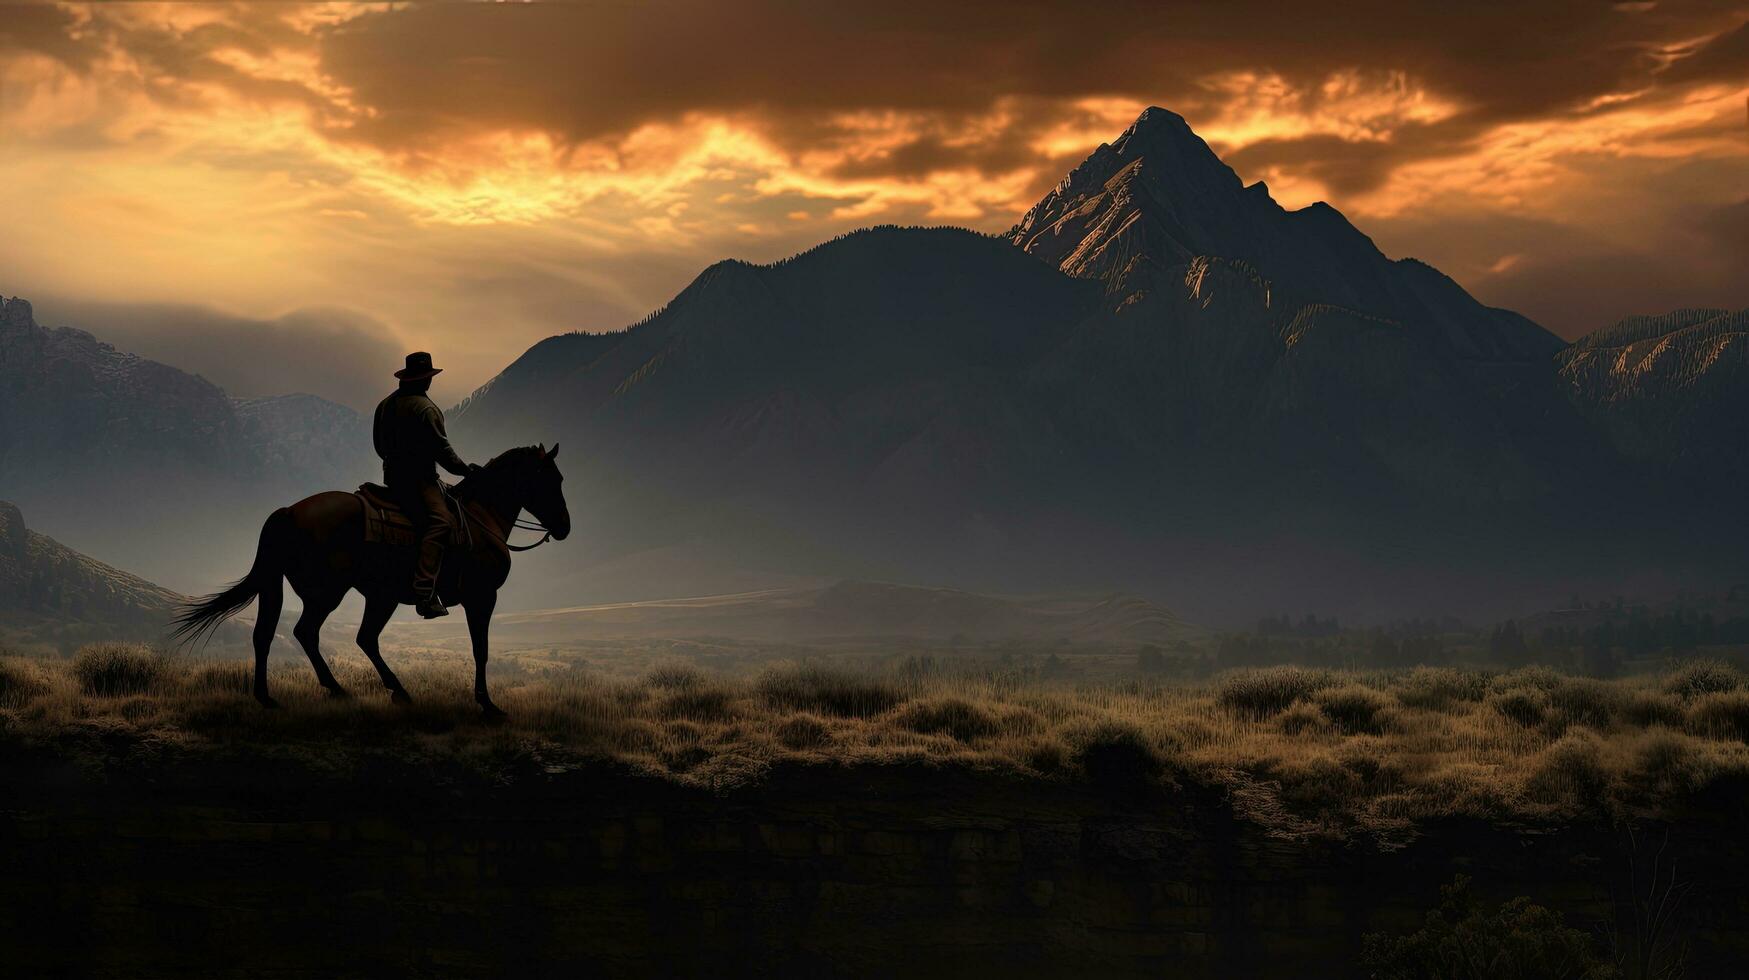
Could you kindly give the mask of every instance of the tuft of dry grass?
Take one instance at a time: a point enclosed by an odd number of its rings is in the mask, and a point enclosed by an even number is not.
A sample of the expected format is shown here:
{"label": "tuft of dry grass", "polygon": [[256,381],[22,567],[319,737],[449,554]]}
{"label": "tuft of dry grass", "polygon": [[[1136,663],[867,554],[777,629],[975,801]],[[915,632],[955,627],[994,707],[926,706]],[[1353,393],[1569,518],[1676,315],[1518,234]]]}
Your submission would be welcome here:
{"label": "tuft of dry grass", "polygon": [[1704,694],[1694,698],[1686,714],[1686,727],[1691,732],[1705,737],[1749,742],[1749,690],[1729,690]]}
{"label": "tuft of dry grass", "polygon": [[867,717],[883,713],[899,703],[901,696],[896,685],[842,670],[811,663],[776,665],[766,669],[756,681],[756,689],[767,706],[795,711],[809,711],[845,717]]}
{"label": "tuft of dry grass", "polygon": [[972,742],[996,734],[1003,727],[988,711],[961,698],[952,697],[914,702],[901,707],[893,718],[899,726],[914,732],[946,735],[960,742]]}
{"label": "tuft of dry grass", "polygon": [[0,657],[0,708],[18,707],[47,691],[47,685],[29,660],[21,657],[8,655]]}
{"label": "tuft of dry grass", "polygon": [[748,677],[669,662],[643,675],[614,675],[564,662],[494,661],[494,696],[511,717],[497,725],[482,720],[473,704],[466,662],[397,665],[415,704],[393,706],[363,658],[335,658],[335,673],[354,698],[326,698],[300,657],[276,661],[270,682],[284,709],[266,712],[251,700],[248,662],[164,657],[142,647],[100,643],[68,660],[0,657],[0,739],[33,739],[91,750],[93,729],[123,745],[127,735],[184,751],[304,753],[316,767],[341,765],[362,751],[447,754],[480,767],[534,757],[549,766],[607,757],[678,780],[718,787],[754,779],[780,761],[858,765],[946,764],[995,769],[1129,792],[1184,779],[1225,786],[1241,810],[1284,831],[1403,827],[1420,819],[1461,815],[1501,820],[1657,810],[1720,779],[1749,777],[1749,690],[1715,665],[1688,665],[1666,675],[1606,680],[1571,677],[1541,668],[1499,673],[1444,668],[1372,673],[1281,668],[1230,673],[1205,684],[1066,684],[1029,679],[1004,669],[786,663]]}
{"label": "tuft of dry grass", "polygon": [[1489,679],[1485,674],[1446,667],[1422,667],[1415,668],[1396,687],[1396,698],[1407,708],[1434,711],[1444,711],[1461,702],[1479,702],[1487,695]]}
{"label": "tuft of dry grass", "polygon": [[117,696],[148,693],[169,674],[168,657],[139,643],[92,643],[78,650],[73,660],[73,673],[86,693],[101,696]]}
{"label": "tuft of dry grass", "polygon": [[1391,706],[1390,698],[1380,692],[1358,684],[1348,684],[1338,687],[1328,688],[1317,693],[1315,699],[1324,716],[1344,734],[1378,734],[1382,732]]}
{"label": "tuft of dry grass", "polygon": [[1743,687],[1743,675],[1734,668],[1719,661],[1702,659],[1688,662],[1671,673],[1663,686],[1666,691],[1685,699],[1691,699],[1702,695],[1735,691]]}
{"label": "tuft of dry grass", "polygon": [[1315,692],[1338,683],[1329,672],[1289,666],[1240,671],[1228,675],[1219,683],[1218,704],[1230,711],[1256,719],[1268,718],[1285,710],[1297,701],[1308,698]]}

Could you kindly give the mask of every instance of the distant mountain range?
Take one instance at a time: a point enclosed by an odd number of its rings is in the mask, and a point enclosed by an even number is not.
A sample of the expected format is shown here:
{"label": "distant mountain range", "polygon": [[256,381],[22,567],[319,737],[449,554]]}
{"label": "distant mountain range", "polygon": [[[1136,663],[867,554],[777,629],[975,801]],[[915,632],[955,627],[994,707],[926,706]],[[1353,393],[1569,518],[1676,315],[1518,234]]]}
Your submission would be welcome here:
{"label": "distant mountain range", "polygon": [[0,298],[0,497],[11,498],[82,551],[99,554],[162,579],[180,578],[193,590],[216,578],[235,577],[233,543],[254,540],[265,512],[319,488],[354,485],[374,470],[365,421],[353,410],[309,395],[239,401],[199,376],[113,348],[85,331],[37,325],[28,301]]}
{"label": "distant mountain range", "polygon": [[[1260,610],[1312,609],[1352,619],[1429,611],[1480,616],[1546,606],[1570,593],[1749,579],[1739,493],[1749,462],[1745,313],[1704,309],[1626,320],[1569,346],[1520,315],[1481,304],[1439,271],[1412,259],[1392,260],[1330,206],[1283,210],[1261,183],[1246,186],[1176,114],[1150,108],[1118,140],[1095,151],[1003,236],[942,228],[861,230],[769,266],[720,261],[648,319],[624,331],[557,335],[534,346],[451,413],[450,431],[466,459],[483,459],[512,445],[561,442],[576,532],[566,543],[519,558],[518,604],[556,607],[753,589],[811,578],[919,582],[985,592],[1125,591],[1161,599],[1197,621],[1250,621]],[[352,483],[373,470],[356,415],[308,397],[236,404],[201,379],[109,351],[77,331],[42,331],[8,304],[1,337],[0,458],[36,488],[87,487],[91,456],[141,472],[168,458],[200,475],[199,500],[212,500],[211,478],[274,486],[273,474],[337,461],[330,477],[299,476],[298,491]],[[142,510],[183,535],[201,508]],[[243,544],[225,556],[225,579],[247,563]],[[57,529],[78,520],[80,500],[54,514]]]}

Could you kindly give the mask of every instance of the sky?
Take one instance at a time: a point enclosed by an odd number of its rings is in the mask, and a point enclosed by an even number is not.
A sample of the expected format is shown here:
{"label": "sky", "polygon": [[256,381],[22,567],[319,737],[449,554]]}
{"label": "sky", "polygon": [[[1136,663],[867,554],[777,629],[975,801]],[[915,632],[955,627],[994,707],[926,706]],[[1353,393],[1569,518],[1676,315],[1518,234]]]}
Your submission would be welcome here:
{"label": "sky", "polygon": [[1516,309],[1569,339],[1628,315],[1692,306],[1749,307],[1749,2],[1202,2],[604,0],[556,4],[0,4],[0,293],[32,299],[42,323],[83,327],[118,345],[201,373],[243,396],[304,390],[362,407],[375,400],[406,349],[430,349],[444,367],[439,400],[459,399],[545,335],[619,328],[643,317],[719,258],[772,261],[853,228],[879,223],[954,224],[999,233],[1098,144],[1113,139],[1149,104],[1178,111],[1247,182],[1264,179],[1284,207],[1330,201],[1390,254],[1429,260],[1487,302]]}

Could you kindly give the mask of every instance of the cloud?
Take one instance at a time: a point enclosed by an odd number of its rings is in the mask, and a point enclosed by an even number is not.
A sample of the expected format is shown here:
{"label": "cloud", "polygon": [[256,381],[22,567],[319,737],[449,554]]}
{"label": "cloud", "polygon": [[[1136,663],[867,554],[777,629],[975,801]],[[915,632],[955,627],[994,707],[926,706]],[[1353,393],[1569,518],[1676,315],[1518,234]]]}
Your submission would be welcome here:
{"label": "cloud", "polygon": [[38,321],[49,326],[69,326],[88,331],[110,345],[205,377],[236,397],[255,397],[296,392],[311,393],[364,411],[393,386],[392,372],[402,364],[403,346],[381,322],[358,312],[332,308],[305,308],[266,320],[237,316],[209,307],[183,305],[103,303],[49,296],[35,303]]}

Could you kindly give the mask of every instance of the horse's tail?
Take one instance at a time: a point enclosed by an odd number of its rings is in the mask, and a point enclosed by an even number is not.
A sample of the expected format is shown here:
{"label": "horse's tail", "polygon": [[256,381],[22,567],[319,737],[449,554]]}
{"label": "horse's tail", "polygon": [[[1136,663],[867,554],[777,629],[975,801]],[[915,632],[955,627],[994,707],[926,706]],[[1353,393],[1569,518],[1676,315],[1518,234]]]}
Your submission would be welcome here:
{"label": "horse's tail", "polygon": [[280,508],[272,513],[263,525],[253,566],[245,577],[221,592],[199,598],[183,606],[171,623],[174,628],[171,634],[179,645],[198,642],[241,611],[284,573],[284,542],[291,525],[290,509]]}

